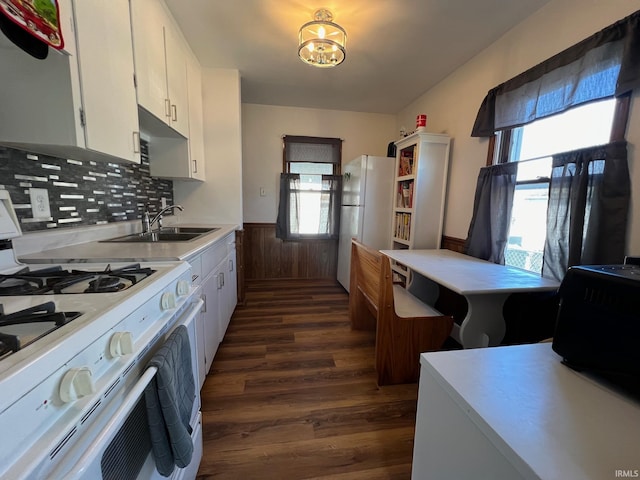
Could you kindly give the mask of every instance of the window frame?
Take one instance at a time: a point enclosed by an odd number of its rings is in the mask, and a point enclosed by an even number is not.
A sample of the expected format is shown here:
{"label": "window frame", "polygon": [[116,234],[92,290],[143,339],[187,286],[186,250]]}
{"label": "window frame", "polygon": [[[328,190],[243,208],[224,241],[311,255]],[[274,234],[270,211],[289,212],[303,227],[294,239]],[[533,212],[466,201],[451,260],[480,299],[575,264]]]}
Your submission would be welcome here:
{"label": "window frame", "polygon": [[[488,150],[486,162],[486,166],[509,162],[511,139],[513,128],[494,133],[489,139]],[[615,108],[614,113],[610,137],[610,142],[624,141],[628,120],[630,107],[631,91],[616,98]]]}
{"label": "window frame", "polygon": [[[511,155],[511,142],[514,129],[523,126],[508,128],[495,133],[489,140],[486,166],[490,166],[505,163],[509,163],[509,159]],[[624,141],[626,132],[630,108],[631,92],[629,92],[616,98],[609,141],[611,143],[619,141]],[[551,177],[540,177],[533,179],[516,181],[515,188],[522,185],[545,185],[549,186],[551,181]],[[512,163],[517,163],[521,160],[517,160]],[[526,161],[529,159],[525,159],[521,161]]]}
{"label": "window frame", "polygon": [[[286,241],[303,242],[307,241],[338,242],[340,217],[341,189],[331,191],[331,204],[336,206],[329,208],[329,214],[333,221],[329,226],[330,230],[329,234],[320,234],[294,233],[289,230],[290,224],[283,225],[284,217],[290,215],[288,200],[283,208],[283,175],[295,175],[299,176],[304,174],[291,172],[291,165],[296,164],[332,164],[332,174],[322,174],[323,180],[327,177],[334,177],[332,183],[336,180],[341,181],[342,151],[342,145],[343,139],[339,138],[283,135],[282,140],[282,171],[280,189],[280,204],[278,208],[278,218],[276,224],[276,237]],[[332,156],[335,161],[331,162],[323,161],[316,162],[310,161],[291,161],[287,159],[288,143],[302,144],[301,143],[320,145],[330,145],[337,148],[337,155]],[[303,192],[298,189],[298,193]]]}
{"label": "window frame", "polygon": [[290,169],[291,163],[330,163],[328,162],[299,162],[287,160],[286,145],[287,141],[294,143],[325,144],[329,144],[337,146],[339,153],[339,162],[335,163],[332,163],[333,167],[333,175],[341,175],[342,151],[342,139],[338,138],[325,137],[295,136],[287,135],[283,137],[283,142],[282,157],[283,165],[282,169],[283,173],[291,173]]}

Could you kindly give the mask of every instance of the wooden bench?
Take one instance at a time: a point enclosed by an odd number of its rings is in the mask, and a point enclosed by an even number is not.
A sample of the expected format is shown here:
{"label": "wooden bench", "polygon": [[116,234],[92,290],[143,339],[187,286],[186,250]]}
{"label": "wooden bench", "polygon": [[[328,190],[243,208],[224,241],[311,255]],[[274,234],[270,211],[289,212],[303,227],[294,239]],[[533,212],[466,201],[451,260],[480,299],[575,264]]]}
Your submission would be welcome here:
{"label": "wooden bench", "polygon": [[452,330],[453,319],[419,300],[402,287],[393,283],[390,259],[378,251],[352,239],[349,313],[352,330],[376,330],[375,359],[378,385],[384,385],[417,382],[420,368],[419,361],[420,353],[440,349]]}

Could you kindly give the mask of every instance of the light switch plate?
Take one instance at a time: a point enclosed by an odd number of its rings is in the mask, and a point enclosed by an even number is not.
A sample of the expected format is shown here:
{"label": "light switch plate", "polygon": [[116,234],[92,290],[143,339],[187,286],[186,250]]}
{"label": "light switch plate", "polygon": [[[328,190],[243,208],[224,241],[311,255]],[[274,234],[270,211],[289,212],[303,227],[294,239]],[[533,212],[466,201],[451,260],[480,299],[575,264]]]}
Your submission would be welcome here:
{"label": "light switch plate", "polygon": [[31,202],[31,206],[33,218],[47,218],[51,217],[51,213],[48,193],[48,189],[34,188],[30,188],[29,193]]}

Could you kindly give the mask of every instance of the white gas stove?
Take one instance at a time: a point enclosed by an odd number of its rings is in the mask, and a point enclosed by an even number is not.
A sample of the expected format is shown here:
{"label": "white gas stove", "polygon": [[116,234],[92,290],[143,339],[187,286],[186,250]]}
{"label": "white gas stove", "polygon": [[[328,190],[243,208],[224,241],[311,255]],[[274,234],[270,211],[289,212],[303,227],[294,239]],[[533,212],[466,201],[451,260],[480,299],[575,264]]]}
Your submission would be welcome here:
{"label": "white gas stove", "polygon": [[[177,324],[187,322],[192,337],[195,332],[194,319],[202,303],[193,297],[190,265],[185,262],[88,264],[38,265],[25,266],[16,262],[10,239],[21,235],[6,192],[0,192],[0,324],[0,428],[5,434],[0,439],[0,478],[47,478],[68,473],[87,449],[100,450],[88,444],[99,433],[114,437],[116,432],[104,432],[116,411],[124,405],[135,383],[143,376],[147,362]],[[140,472],[131,478],[152,478],[157,474],[149,451],[141,453]],[[93,473],[90,466],[78,470],[78,478],[122,478],[123,471]],[[194,421],[199,423],[199,395],[194,410]],[[8,231],[7,216],[14,222],[15,232]],[[196,365],[195,347],[192,347],[192,363]]]}

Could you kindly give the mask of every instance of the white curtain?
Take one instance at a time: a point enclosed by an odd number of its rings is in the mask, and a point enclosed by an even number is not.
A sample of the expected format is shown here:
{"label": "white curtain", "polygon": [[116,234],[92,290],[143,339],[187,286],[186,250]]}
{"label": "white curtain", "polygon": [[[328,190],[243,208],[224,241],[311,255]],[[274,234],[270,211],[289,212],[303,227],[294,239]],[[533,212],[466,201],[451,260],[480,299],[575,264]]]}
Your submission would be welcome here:
{"label": "white curtain", "polygon": [[[329,238],[338,238],[339,230],[339,221],[342,177],[334,175],[322,175],[321,188],[315,191],[301,189],[300,174],[294,174],[282,173],[280,180],[280,200],[276,225],[276,237],[285,240],[294,240],[306,238],[324,239]],[[301,206],[302,202],[301,195],[313,196],[313,201],[319,203],[319,212],[317,224],[313,225],[310,233],[305,233],[301,228],[301,223],[308,223],[309,218],[301,218]]]}

